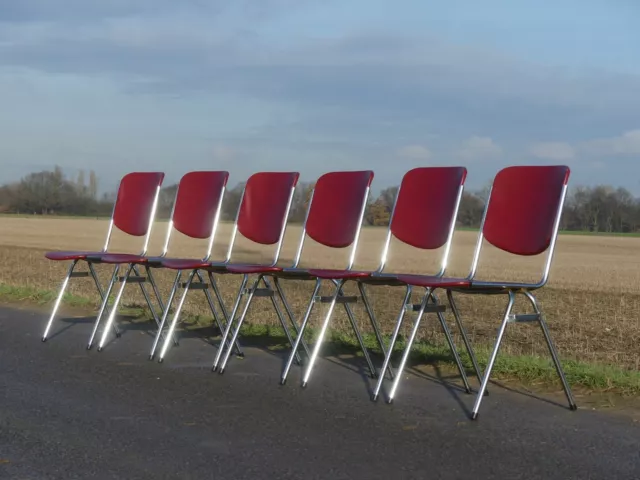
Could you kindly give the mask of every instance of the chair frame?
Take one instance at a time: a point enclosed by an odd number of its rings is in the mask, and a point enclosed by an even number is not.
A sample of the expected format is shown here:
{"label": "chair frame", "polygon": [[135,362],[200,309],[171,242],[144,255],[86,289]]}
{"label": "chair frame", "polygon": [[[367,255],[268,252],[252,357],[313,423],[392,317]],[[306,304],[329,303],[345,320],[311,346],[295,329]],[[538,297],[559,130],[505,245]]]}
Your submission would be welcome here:
{"label": "chair frame", "polygon": [[[231,345],[238,345],[238,331],[243,321],[240,321],[232,339],[228,340],[229,333],[232,327],[242,300],[244,296],[249,295],[240,318],[244,319],[254,296],[267,296],[271,298],[272,304],[285,333],[291,342],[292,337],[281,310],[275,299],[276,294],[283,303],[290,322],[297,333],[298,329],[293,314],[282,289],[276,279],[274,290],[268,281],[265,275],[260,274],[249,289],[246,289],[250,274],[244,274],[230,315],[228,315],[216,282],[215,275],[236,275],[226,269],[233,266],[246,266],[242,264],[233,264],[232,259],[233,250],[239,231],[238,224],[246,196],[248,181],[244,188],[236,214],[230,241],[224,261],[220,262],[213,262],[206,266],[191,269],[187,280],[184,286],[184,292],[180,299],[169,327],[169,334],[172,335],[179,320],[181,310],[189,289],[207,287],[200,275],[200,270],[206,270],[211,284],[219,300],[224,316],[227,321],[225,328],[220,328],[222,337],[214,365],[213,371],[223,351],[228,347],[227,360],[232,350]],[[289,195],[273,256],[271,263],[264,265],[257,264],[252,266],[271,268],[276,266],[279,259],[286,230],[288,218],[298,180],[296,176]],[[168,336],[162,346],[158,359],[159,364],[163,362],[169,347]],[[157,337],[149,359],[153,359],[159,338]],[[245,357],[243,353],[236,347],[238,357]],[[199,276],[200,282],[193,283],[194,276]],[[251,177],[260,174],[281,172],[258,172]],[[265,288],[259,288],[260,282],[264,282]],[[291,174],[300,175],[296,172],[286,172]],[[202,263],[209,262],[206,258]],[[173,286],[177,285],[178,278]]]}
{"label": "chair frame", "polygon": [[[439,303],[435,292],[436,288],[430,287],[424,288],[424,293],[419,301],[415,303],[411,302],[415,286],[398,280],[398,273],[385,272],[391,240],[395,237],[393,233],[393,223],[397,205],[402,193],[402,182],[398,189],[391,214],[379,267],[370,278],[364,278],[358,281],[360,288],[363,292],[366,285],[405,286],[405,291],[402,306],[397,317],[387,352],[384,356],[382,371],[386,371],[389,367],[397,339],[407,313],[412,312],[418,312],[413,324],[407,345],[412,346],[424,315],[428,313],[435,313],[438,319],[459,372],[463,381],[466,393],[472,393],[466,373],[444,315],[447,306]],[[465,167],[443,167],[447,168],[463,168],[463,173],[458,189],[454,207],[450,217],[446,242],[441,246],[443,250],[440,260],[440,267],[435,275],[418,275],[428,277],[438,280],[444,278],[448,264],[460,205],[464,189],[467,172]],[[454,315],[459,332],[480,381],[482,377],[473,348],[463,325],[459,320],[459,316]],[[407,362],[409,349],[408,348],[397,368],[393,389],[389,397],[391,402]],[[384,376],[379,376],[371,396],[372,401],[376,401],[383,386]],[[449,307],[455,312],[455,304],[449,303]],[[410,170],[405,176],[412,172]]]}
{"label": "chair frame", "polygon": [[[564,182],[560,194],[554,216],[551,236],[546,250],[546,255],[541,279],[537,283],[482,281],[475,280],[481,252],[484,241],[484,231],[487,214],[491,205],[493,186],[490,191],[483,214],[469,274],[463,279],[451,279],[451,285],[444,284],[440,288],[447,289],[447,297],[457,324],[461,327],[463,323],[452,293],[483,295],[508,295],[508,303],[499,328],[495,344],[484,372],[481,376],[481,384],[475,400],[470,419],[477,419],[480,406],[484,395],[488,393],[487,388],[491,372],[497,356],[506,327],[508,323],[525,323],[536,322],[540,325],[557,373],[561,381],[570,409],[575,411],[577,407],[559,359],[556,348],[553,343],[543,314],[535,297],[532,292],[545,286],[548,280],[557,240],[561,217],[567,193],[568,180],[570,171],[567,166]],[[523,294],[534,309],[534,314],[512,314],[517,294]],[[401,377],[397,376],[390,391],[388,403],[392,403]],[[410,352],[413,341],[411,337],[403,353],[404,363]],[[479,372],[476,359],[472,356],[475,369]],[[507,167],[503,170],[518,167]],[[448,280],[443,278],[444,282]]]}
{"label": "chair frame", "polygon": [[[280,384],[285,384],[294,359],[300,345],[305,343],[303,336],[309,321],[315,303],[328,303],[329,307],[303,376],[302,386],[306,387],[312,370],[315,363],[335,307],[336,303],[340,303],[344,306],[347,317],[355,334],[369,369],[371,377],[375,378],[378,374],[366,347],[361,333],[349,304],[358,302],[357,296],[348,296],[344,294],[343,287],[350,278],[337,279],[333,278],[322,278],[313,274],[313,269],[300,269],[299,264],[301,260],[307,234],[307,222],[314,205],[316,189],[314,188],[309,203],[295,259],[292,266],[275,275],[280,277],[301,280],[315,280],[315,286],[309,302],[300,328],[300,332],[295,341],[282,373]],[[353,269],[370,191],[370,185],[374,175],[372,171],[364,171],[370,174],[369,184],[366,188],[363,197],[357,222],[358,226],[351,244],[347,265],[343,272],[351,272]],[[365,292],[362,297],[363,303],[381,350],[386,353],[380,330]],[[318,294],[324,280],[330,280],[335,287],[334,292],[331,296],[319,296]],[[389,373],[393,377],[393,373],[390,368]],[[372,272],[362,272],[367,275]]]}
{"label": "chair frame", "polygon": [[[224,180],[214,212],[211,231],[207,241],[207,246],[204,261],[208,260],[211,256],[219,224],[219,220],[229,175],[228,171],[192,171],[183,175],[176,192],[167,228],[162,251],[160,255],[155,257],[147,257],[140,261],[129,263],[124,262],[116,264],[114,268],[114,276],[117,275],[118,270],[126,265],[126,272],[110,313],[99,344],[98,351],[102,350],[106,343],[110,326],[115,324],[115,314],[127,283],[136,283],[145,282],[147,278],[151,284],[156,285],[151,271],[155,268],[162,268],[161,261],[167,257],[171,243],[172,235],[175,229],[174,222],[175,209],[179,198],[183,180],[189,175],[196,175],[200,173],[215,173],[223,176]],[[159,303],[161,310],[160,315],[153,314],[158,329],[155,337],[152,352],[163,333],[162,327],[166,321],[176,291],[179,287],[180,273],[179,271],[165,306],[161,299]],[[216,310],[213,299],[208,289],[203,290],[214,319],[221,330],[226,322],[226,311],[222,308],[222,316],[225,322],[222,322]],[[139,275],[137,267],[142,264],[145,269],[146,277]],[[214,287],[214,292],[220,305],[224,305],[218,290]],[[170,337],[175,345],[179,344],[177,337],[173,333]],[[236,347],[241,355],[242,351],[238,343]],[[199,280],[204,280],[198,271]],[[135,277],[131,276],[131,272],[136,273]]]}
{"label": "chair frame", "polygon": [[[490,376],[508,323],[524,323],[537,322],[540,326],[566,397],[570,410],[576,410],[577,406],[552,339],[545,319],[537,300],[532,292],[542,288],[547,284],[555,252],[560,224],[567,193],[570,173],[569,167],[565,167],[566,171],[564,182],[557,204],[551,237],[546,252],[541,279],[537,283],[513,282],[475,281],[475,277],[484,240],[484,227],[492,196],[493,188],[491,188],[483,215],[475,250],[468,278],[472,282],[469,288],[453,289],[456,293],[473,294],[508,294],[508,302],[497,334],[496,341],[485,370],[480,388],[472,410],[471,419],[477,419],[484,392],[487,388]],[[517,294],[523,295],[533,308],[534,314],[516,314],[512,313]],[[451,290],[448,295],[453,299]]]}
{"label": "chair frame", "polygon": [[[91,276],[101,299],[100,312],[95,322],[93,336],[95,336],[101,316],[104,312],[110,310],[107,304],[114,278],[117,279],[117,272],[113,273],[110,284],[106,292],[100,283],[94,265],[102,263],[102,257],[110,253],[109,248],[112,237],[114,226],[120,230],[115,224],[115,215],[119,199],[118,195],[113,206],[105,240],[102,249],[98,252],[71,252],[75,253],[87,253],[72,259],[66,275],[61,286],[41,340],[46,342],[63,297],[71,278],[80,278]],[[164,178],[164,172],[130,172],[122,177],[118,192],[122,188],[124,180],[130,175],[141,173],[160,175],[148,221],[141,251],[139,255],[144,256],[147,252],[157,208],[158,199]],[[152,314],[156,315],[151,299],[143,283],[139,283],[141,291]],[[155,281],[150,280],[156,301],[161,305],[162,299]],[[80,261],[86,262],[88,271],[75,271]],[[116,325],[112,325],[115,335],[120,338],[121,333]],[[126,235],[132,235],[123,231]],[[91,349],[91,343],[87,348]]]}

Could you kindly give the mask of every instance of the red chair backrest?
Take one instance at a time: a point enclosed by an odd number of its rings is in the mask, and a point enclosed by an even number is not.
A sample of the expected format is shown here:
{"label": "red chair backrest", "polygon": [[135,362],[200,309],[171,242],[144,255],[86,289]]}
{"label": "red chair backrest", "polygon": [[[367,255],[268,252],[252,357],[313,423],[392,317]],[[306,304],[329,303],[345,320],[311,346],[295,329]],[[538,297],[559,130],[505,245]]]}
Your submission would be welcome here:
{"label": "red chair backrest", "polygon": [[343,248],[352,244],[359,230],[363,203],[374,176],[374,171],[351,171],[349,172],[332,172],[322,175],[316,182],[306,224],[306,233],[314,240],[323,245],[335,248]]}
{"label": "red chair backrest", "polygon": [[563,191],[568,182],[570,171],[568,166],[516,166],[508,167],[498,172],[494,180],[487,209],[482,233],[487,241],[498,248],[513,254],[528,256],[540,254],[549,247],[554,233],[554,227],[562,198]]}
{"label": "red chair backrest", "polygon": [[124,176],[120,183],[113,213],[113,221],[115,226],[122,231],[133,236],[143,236],[147,234],[151,224],[151,215],[157,196],[159,188],[162,184],[165,174],[161,172],[133,172]]}
{"label": "red chair backrest", "polygon": [[219,212],[220,202],[230,174],[226,171],[194,171],[184,175],[180,181],[176,197],[173,214],[173,224],[175,229],[187,236],[199,239],[205,239],[211,236],[215,219]]}
{"label": "red chair backrest", "polygon": [[467,171],[465,167],[420,167],[408,171],[404,176],[401,183],[391,221],[390,228],[394,236],[401,241],[416,248],[427,249],[437,249],[443,246],[447,241],[456,215],[460,191],[466,179]]}
{"label": "red chair backrest", "polygon": [[259,244],[268,245],[276,244],[280,239],[285,226],[292,196],[292,190],[297,184],[299,177],[299,172],[260,172],[252,175],[247,181],[238,215],[237,226],[240,233],[245,237]]}

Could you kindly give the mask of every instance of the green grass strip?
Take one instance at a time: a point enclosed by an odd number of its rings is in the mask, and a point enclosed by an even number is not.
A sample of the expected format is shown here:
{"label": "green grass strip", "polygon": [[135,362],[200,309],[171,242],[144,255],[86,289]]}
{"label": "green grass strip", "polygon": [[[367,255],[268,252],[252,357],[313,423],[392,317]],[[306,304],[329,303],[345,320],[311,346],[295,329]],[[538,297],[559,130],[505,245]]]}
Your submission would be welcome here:
{"label": "green grass strip", "polygon": [[[613,365],[608,365],[563,359],[563,367],[568,380],[572,386],[580,386],[596,392],[612,391],[627,395],[640,395],[640,371],[629,370]],[[548,356],[517,355],[499,354],[492,373],[492,378],[512,378],[527,383],[557,384],[558,380],[553,364]],[[31,288],[0,284],[0,301],[7,303],[25,303],[41,305],[52,304],[56,297],[55,292]],[[289,349],[283,330],[278,326],[245,324],[241,330],[242,337],[251,342],[264,345],[271,349]],[[452,369],[455,365],[448,346],[421,342],[416,342],[409,358],[409,363],[442,365]],[[327,333],[327,340],[323,348],[324,354],[348,354],[361,355],[356,338],[343,332],[329,329]],[[95,300],[66,293],[62,300],[66,306],[89,308],[95,307]],[[184,323],[186,329],[202,329],[211,324],[212,319],[204,316],[185,316]],[[476,355],[481,366],[486,365],[491,351],[491,345],[474,345]],[[364,342],[371,353],[382,356],[374,334],[363,334]],[[121,314],[142,318],[147,312],[141,306],[129,306],[120,310]],[[459,353],[464,366],[470,376],[475,376],[470,358],[463,348]],[[394,350],[394,354],[399,356],[406,345],[404,338],[400,336]],[[304,337],[310,340],[315,337],[317,330],[309,327]]]}

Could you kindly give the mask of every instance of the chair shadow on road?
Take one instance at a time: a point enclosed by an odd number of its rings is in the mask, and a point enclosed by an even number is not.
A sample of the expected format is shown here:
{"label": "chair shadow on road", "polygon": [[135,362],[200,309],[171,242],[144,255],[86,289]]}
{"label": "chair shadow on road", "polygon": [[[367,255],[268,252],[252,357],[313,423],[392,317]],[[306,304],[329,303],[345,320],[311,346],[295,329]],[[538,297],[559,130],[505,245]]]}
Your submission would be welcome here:
{"label": "chair shadow on road", "polygon": [[[377,380],[372,376],[359,346],[339,342],[329,341],[324,342],[320,354],[323,360],[347,369],[359,375],[363,382],[363,386],[368,396],[372,394]],[[429,375],[415,368],[416,364],[424,363],[424,359],[414,357],[410,359],[405,372],[444,386],[465,413],[472,414],[464,401],[465,390],[460,383],[455,383],[458,374],[450,375],[437,364],[442,361],[451,360],[445,355],[440,358],[426,359],[427,364],[434,367],[435,375]],[[240,335],[240,340],[242,347],[255,348],[279,359],[283,370],[290,353],[290,346],[284,331],[279,327],[265,327],[265,332],[261,334],[252,333],[248,335]],[[213,324],[199,325],[195,323],[184,322],[177,332],[178,340],[192,338],[202,341],[217,348],[221,339],[221,331]],[[155,325],[152,320],[143,320],[137,319],[126,323],[121,321],[122,317],[118,318],[124,336],[126,331],[143,331],[153,337],[155,333]],[[301,346],[299,350],[302,365],[298,366],[294,363],[289,380],[297,371],[301,375],[307,364],[307,358]],[[370,356],[375,368],[379,371],[383,362],[383,356],[376,352],[370,351]],[[388,373],[382,389],[383,394],[389,382]],[[314,345],[309,342],[309,350]],[[323,366],[316,365],[316,369]],[[470,370],[467,374],[471,378]]]}
{"label": "chair shadow on road", "polygon": [[[471,415],[470,409],[463,399],[467,396],[472,397],[477,393],[478,381],[473,370],[467,369],[466,373],[472,390],[471,395],[467,394],[461,383],[459,373],[447,365],[444,369],[441,364],[453,360],[446,355],[436,358],[426,358],[420,355],[412,355],[409,359],[403,375],[409,374],[419,379],[442,385],[465,413]],[[372,378],[368,366],[358,346],[338,342],[325,341],[320,353],[322,359],[358,374],[363,381],[363,385],[368,395],[372,394],[377,379]],[[241,335],[239,339],[242,347],[256,348],[281,360],[283,369],[290,352],[290,346],[282,329],[278,327],[267,327],[264,334]],[[221,332],[216,325],[201,325],[189,322],[183,322],[176,331],[179,341],[185,339],[195,339],[217,348],[221,339]],[[157,329],[155,322],[146,315],[126,314],[118,314],[116,321],[122,337],[134,332],[141,332],[154,339]],[[563,403],[538,395],[522,387],[516,388],[499,381],[490,380],[491,390],[497,388],[538,400],[555,406],[566,407]],[[52,332],[49,338],[51,340],[79,325],[94,325],[95,316],[63,317],[55,321],[65,325]],[[383,359],[379,353],[370,351],[371,359],[378,372],[382,365]],[[392,380],[386,372],[380,397],[388,398],[387,388]],[[292,373],[305,368],[307,358],[301,346],[299,350],[303,368],[297,368],[294,361]],[[118,339],[114,335],[110,335],[106,348]],[[423,367],[431,367],[432,373],[425,372]],[[311,342],[308,349],[312,349]],[[314,368],[321,368],[320,364]],[[404,377],[403,382],[409,380]]]}

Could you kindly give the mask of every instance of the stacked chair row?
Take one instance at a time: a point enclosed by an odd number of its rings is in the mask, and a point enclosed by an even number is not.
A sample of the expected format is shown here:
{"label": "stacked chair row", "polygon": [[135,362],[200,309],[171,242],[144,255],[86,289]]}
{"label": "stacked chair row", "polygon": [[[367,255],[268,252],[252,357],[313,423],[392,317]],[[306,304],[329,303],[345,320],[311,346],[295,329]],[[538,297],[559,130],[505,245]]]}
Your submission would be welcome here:
{"label": "stacked chair row", "polygon": [[[471,418],[476,418],[508,322],[535,322],[540,325],[571,409],[577,408],[548,329],[533,292],[547,284],[570,172],[567,166],[511,166],[497,172],[483,215],[469,274],[463,278],[446,277],[448,259],[467,173],[465,167],[428,167],[411,169],[404,175],[395,200],[378,268],[374,271],[354,270],[354,261],[374,173],[370,171],[343,171],[326,173],[318,179],[312,191],[294,261],[289,267],[278,264],[299,172],[262,172],[252,175],[246,183],[234,223],[226,258],[218,262],[211,259],[229,174],[225,171],[198,171],[186,173],[179,183],[162,251],[157,257],[147,253],[164,173],[158,172],[133,172],[122,178],[102,251],[56,251],[45,254],[50,260],[71,262],[41,340],[46,341],[70,278],[92,276],[102,301],[87,347],[91,349],[99,333],[98,351],[103,349],[111,331],[120,336],[115,318],[126,284],[138,283],[158,327],[149,355],[162,363],[172,344],[177,344],[176,327],[189,290],[202,290],[222,335],[212,368],[223,374],[231,354],[244,355],[237,336],[255,297],[269,297],[292,348],[280,377],[283,385],[294,362],[302,366],[301,349],[307,354],[301,386],[307,385],[337,303],[343,306],[376,384],[371,399],[379,397],[387,372],[392,382],[386,401],[392,403],[423,316],[428,313],[436,314],[468,394],[472,391],[444,316],[447,306],[439,302],[437,292],[443,290],[480,384]],[[482,373],[454,300],[454,294],[507,295],[508,302],[489,361]],[[538,283],[480,281],[475,278],[484,242],[512,255],[531,256],[547,252]],[[387,271],[386,259],[393,239],[419,250],[442,251],[439,271],[414,274]],[[389,345],[385,345],[366,290],[378,286],[398,286],[406,290]],[[385,360],[376,370],[359,329],[351,306],[359,297],[345,295],[344,288],[348,282],[354,282]],[[348,259],[343,269],[300,267],[306,238],[332,249],[348,250]],[[316,282],[301,323],[296,322],[282,286],[288,280],[306,280]],[[234,262],[234,247],[238,233],[255,244],[273,247],[272,262],[254,264]],[[200,258],[174,258],[169,255],[174,230],[194,239],[208,239],[206,250]],[[115,253],[108,248],[114,227],[131,236],[143,239],[140,253]],[[230,314],[217,284],[218,275],[241,275],[242,281]],[[303,336],[317,302],[329,305],[316,341],[311,351]],[[417,312],[398,367],[392,369],[391,356],[405,317]],[[175,280],[167,299],[162,298],[153,275],[154,269],[175,270]],[[100,284],[94,266],[98,264],[113,265],[113,271],[106,289]],[[513,313],[518,293],[532,305],[534,313],[525,315]],[[330,296],[318,295],[325,282],[333,289]],[[116,285],[120,284],[111,307],[109,300]],[[88,271],[76,271],[80,263],[86,264]],[[417,303],[412,303],[413,293],[421,295]],[[153,294],[160,311],[152,304]],[[284,305],[284,314],[276,299]],[[177,306],[171,308],[178,294]]]}

